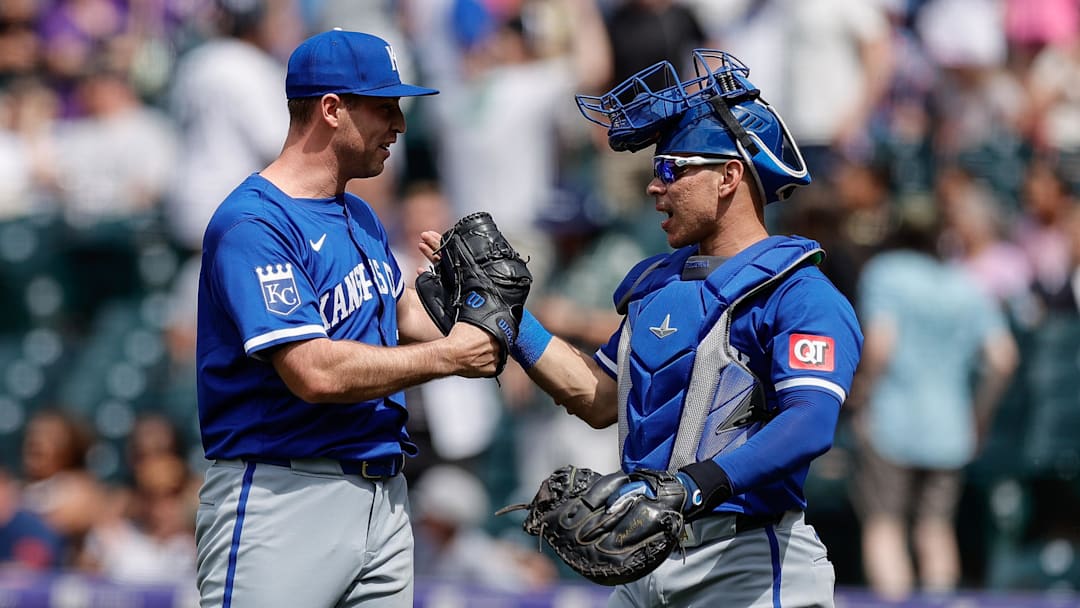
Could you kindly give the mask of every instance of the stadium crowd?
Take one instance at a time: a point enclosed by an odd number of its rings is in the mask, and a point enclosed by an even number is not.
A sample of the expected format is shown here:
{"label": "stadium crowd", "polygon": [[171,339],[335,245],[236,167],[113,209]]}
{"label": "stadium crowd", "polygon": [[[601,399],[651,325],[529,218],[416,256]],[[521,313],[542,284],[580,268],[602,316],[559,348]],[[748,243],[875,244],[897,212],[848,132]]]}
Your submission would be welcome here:
{"label": "stadium crowd", "polygon": [[[868,321],[884,308],[913,323],[900,333],[917,341],[905,352],[906,380],[861,370],[832,450],[815,464],[807,484],[808,516],[830,548],[840,585],[863,586],[897,598],[916,590],[1080,588],[1080,530],[1075,523],[1080,493],[1080,0],[2,0],[0,21],[0,562],[13,568],[78,570],[132,583],[193,584],[193,515],[204,461],[198,435],[194,374],[195,288],[202,231],[213,209],[236,184],[278,154],[288,122],[283,86],[287,54],[307,35],[333,27],[369,32],[391,41],[404,79],[440,89],[440,95],[418,102],[402,100],[410,125],[382,176],[349,185],[387,220],[403,270],[421,266],[416,236],[477,210],[489,210],[536,275],[529,306],[552,332],[590,348],[605,342],[619,323],[610,294],[633,262],[667,247],[645,187],[652,170],[649,154],[613,154],[602,132],[579,116],[574,93],[600,94],[646,66],[668,59],[682,69],[694,47],[723,48],[743,61],[802,146],[815,182],[794,198],[766,210],[773,229],[818,239],[829,254],[822,268]],[[571,576],[518,531],[516,520],[487,516],[504,503],[529,499],[540,479],[567,462],[608,472],[618,468],[616,429],[594,430],[557,409],[511,364],[499,381],[449,378],[409,391],[410,431],[422,453],[407,464],[417,531],[417,575],[516,588],[542,588]],[[929,473],[949,471],[958,479],[951,495],[912,492],[914,557],[906,555],[906,517],[892,536],[875,522],[854,479],[867,453],[891,455],[917,485]],[[913,232],[929,246],[920,251],[957,274],[917,275],[924,266],[894,262],[898,251],[912,251]],[[954,276],[972,286],[963,311],[932,281]],[[935,507],[945,526],[918,526],[921,510]],[[957,329],[977,314],[985,321],[974,330]]]}

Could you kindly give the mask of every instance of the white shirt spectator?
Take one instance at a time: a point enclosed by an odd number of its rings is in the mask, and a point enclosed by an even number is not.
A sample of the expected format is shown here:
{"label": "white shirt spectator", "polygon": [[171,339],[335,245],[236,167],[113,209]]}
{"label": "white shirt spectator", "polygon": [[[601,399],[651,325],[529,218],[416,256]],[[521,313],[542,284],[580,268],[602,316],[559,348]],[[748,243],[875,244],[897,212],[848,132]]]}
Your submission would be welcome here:
{"label": "white shirt spectator", "polygon": [[170,97],[170,110],[180,125],[183,135],[182,154],[176,167],[175,178],[167,204],[167,212],[175,237],[193,250],[201,248],[202,236],[211,214],[230,191],[250,173],[260,170],[278,154],[284,141],[289,121],[284,88],[285,70],[280,61],[252,44],[230,38],[221,38],[209,42],[191,51],[179,64]]}

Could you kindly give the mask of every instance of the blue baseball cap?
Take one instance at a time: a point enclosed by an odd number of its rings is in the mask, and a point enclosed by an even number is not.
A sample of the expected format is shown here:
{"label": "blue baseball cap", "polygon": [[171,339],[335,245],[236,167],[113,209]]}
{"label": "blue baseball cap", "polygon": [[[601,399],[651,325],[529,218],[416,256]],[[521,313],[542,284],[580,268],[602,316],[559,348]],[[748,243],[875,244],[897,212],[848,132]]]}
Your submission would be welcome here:
{"label": "blue baseball cap", "polygon": [[318,97],[327,94],[352,94],[377,97],[405,97],[437,94],[438,90],[401,83],[397,65],[397,60],[392,47],[387,41],[369,34],[334,29],[308,38],[295,49],[289,59],[286,81],[286,95],[287,99]]}

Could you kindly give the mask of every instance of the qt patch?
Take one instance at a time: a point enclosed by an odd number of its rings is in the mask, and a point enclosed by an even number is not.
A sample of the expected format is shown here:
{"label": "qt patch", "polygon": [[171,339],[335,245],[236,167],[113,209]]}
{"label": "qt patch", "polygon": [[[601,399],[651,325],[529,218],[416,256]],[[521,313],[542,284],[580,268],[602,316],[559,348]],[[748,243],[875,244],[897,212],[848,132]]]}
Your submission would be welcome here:
{"label": "qt patch", "polygon": [[793,369],[800,369],[832,372],[835,368],[834,339],[829,337],[805,334],[792,334],[789,338],[789,366]]}

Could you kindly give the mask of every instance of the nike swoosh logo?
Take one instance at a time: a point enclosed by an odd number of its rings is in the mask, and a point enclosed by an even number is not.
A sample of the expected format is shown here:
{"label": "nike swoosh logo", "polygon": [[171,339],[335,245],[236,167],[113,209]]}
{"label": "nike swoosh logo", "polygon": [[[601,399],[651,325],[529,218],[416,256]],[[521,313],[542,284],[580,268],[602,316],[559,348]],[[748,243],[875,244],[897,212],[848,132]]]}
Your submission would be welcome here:
{"label": "nike swoosh logo", "polygon": [[325,232],[318,241],[311,241],[309,238],[309,243],[316,252],[320,251],[325,241],[327,235]]}

